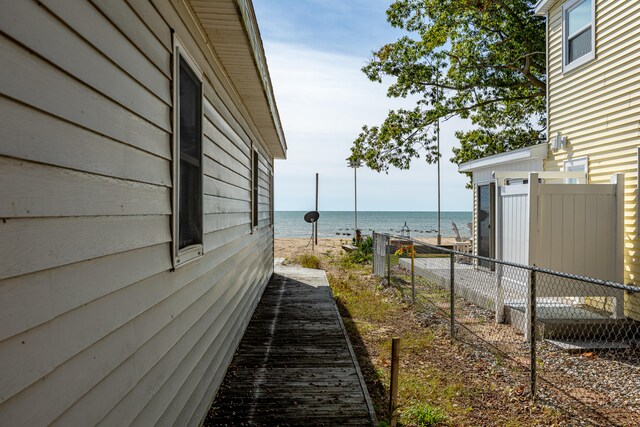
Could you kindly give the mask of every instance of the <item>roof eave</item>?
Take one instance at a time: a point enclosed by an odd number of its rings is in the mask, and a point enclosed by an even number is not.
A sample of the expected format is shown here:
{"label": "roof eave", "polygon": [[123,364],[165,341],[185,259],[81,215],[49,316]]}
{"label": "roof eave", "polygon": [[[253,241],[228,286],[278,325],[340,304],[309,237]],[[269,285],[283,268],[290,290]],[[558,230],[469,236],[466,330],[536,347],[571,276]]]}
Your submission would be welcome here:
{"label": "roof eave", "polygon": [[474,160],[460,164],[458,168],[459,172],[472,172],[476,170],[523,160],[534,159],[543,159],[547,157],[548,153],[548,143],[543,143],[520,149],[497,154]]}
{"label": "roof eave", "polygon": [[280,119],[258,26],[251,0],[188,0],[194,13],[193,17],[203,32],[211,49],[212,56],[233,87],[231,91],[239,101],[238,105],[243,115],[250,121],[257,138],[263,142],[265,147],[273,158],[282,159],[286,157],[287,145]]}
{"label": "roof eave", "polygon": [[250,45],[261,76],[264,90],[271,112],[274,125],[279,141],[279,146],[276,153],[273,153],[275,158],[286,158],[287,145],[282,126],[274,94],[261,36],[254,10],[252,0],[236,0],[241,12],[246,31],[248,35],[255,34],[255,37],[248,36],[248,41]]}
{"label": "roof eave", "polygon": [[541,16],[545,16],[550,8],[559,0],[539,0],[534,7],[534,13],[537,15]]}

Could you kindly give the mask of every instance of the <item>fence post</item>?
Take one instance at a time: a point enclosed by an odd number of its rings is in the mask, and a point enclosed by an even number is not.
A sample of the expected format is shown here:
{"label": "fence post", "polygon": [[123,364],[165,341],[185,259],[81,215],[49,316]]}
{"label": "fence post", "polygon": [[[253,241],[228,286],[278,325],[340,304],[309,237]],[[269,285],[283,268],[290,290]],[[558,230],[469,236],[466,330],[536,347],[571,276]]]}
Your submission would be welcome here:
{"label": "fence post", "polygon": [[376,274],[376,260],[378,251],[377,244],[377,237],[374,231],[372,234],[372,246],[373,250],[372,263],[372,272],[375,277]]}
{"label": "fence post", "polygon": [[496,323],[504,323],[504,290],[502,281],[503,271],[504,266],[500,263],[496,263],[495,275],[496,283],[495,308],[495,319]]}
{"label": "fence post", "polygon": [[378,261],[379,251],[378,242],[378,238],[375,232],[373,232],[372,235],[373,254],[372,263],[372,267],[373,273],[376,277],[377,276],[378,268]]}
{"label": "fence post", "polygon": [[413,241],[411,244],[411,277],[412,297],[412,301],[414,305],[416,301],[415,288],[415,247]]}
{"label": "fence post", "polygon": [[530,370],[531,378],[530,376],[531,399],[532,401],[536,399],[537,377],[537,350],[536,327],[536,271],[535,266],[530,272],[529,316],[530,316],[529,320],[530,358]]}
{"label": "fence post", "polygon": [[454,315],[455,305],[455,254],[451,252],[450,257],[450,337],[452,341],[455,339],[455,313]]}
{"label": "fence post", "polygon": [[390,386],[390,399],[389,404],[390,422],[390,426],[395,427],[397,423],[397,416],[396,409],[397,405],[398,383],[399,355],[400,338],[394,337],[392,340],[391,371]]}
{"label": "fence post", "polygon": [[390,253],[391,249],[390,240],[390,236],[387,236],[386,241],[386,249],[387,271],[387,283],[390,287],[391,283],[390,277],[391,277],[390,271],[391,267],[390,265],[391,259]]}

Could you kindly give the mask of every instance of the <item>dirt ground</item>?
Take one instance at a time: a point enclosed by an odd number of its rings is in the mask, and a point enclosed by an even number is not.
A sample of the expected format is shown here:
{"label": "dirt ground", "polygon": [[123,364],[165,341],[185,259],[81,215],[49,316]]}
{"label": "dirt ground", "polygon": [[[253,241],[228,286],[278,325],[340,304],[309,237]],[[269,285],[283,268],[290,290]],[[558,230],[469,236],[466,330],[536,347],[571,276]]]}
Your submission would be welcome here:
{"label": "dirt ground", "polygon": [[[397,289],[381,286],[379,280],[371,274],[371,264],[354,264],[346,259],[340,244],[351,242],[340,238],[320,239],[313,251],[308,239],[286,239],[275,240],[275,256],[285,258],[285,263],[298,263],[311,255],[319,261],[320,268],[325,270],[370,392],[379,420],[389,420],[388,400],[390,337],[402,337],[399,403],[400,425],[507,426],[559,426],[598,425],[573,416],[569,413],[531,402],[523,385],[527,383],[527,372],[510,368],[504,361],[485,351],[471,347],[460,342],[451,342],[448,333],[448,319],[413,307]],[[432,417],[434,411],[442,416]]]}

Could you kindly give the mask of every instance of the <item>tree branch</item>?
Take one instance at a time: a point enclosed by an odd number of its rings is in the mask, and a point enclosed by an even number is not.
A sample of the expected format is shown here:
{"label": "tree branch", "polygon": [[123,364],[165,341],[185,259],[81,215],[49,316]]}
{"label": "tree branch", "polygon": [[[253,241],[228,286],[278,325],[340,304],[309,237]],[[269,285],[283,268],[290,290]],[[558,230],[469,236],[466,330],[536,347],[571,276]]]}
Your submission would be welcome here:
{"label": "tree branch", "polygon": [[456,109],[452,109],[447,113],[455,115],[460,112],[469,110],[501,102],[518,101],[529,99],[534,99],[541,96],[545,96],[545,92],[538,92],[525,96],[517,97],[501,98],[497,98],[481,102],[478,102],[472,105]]}

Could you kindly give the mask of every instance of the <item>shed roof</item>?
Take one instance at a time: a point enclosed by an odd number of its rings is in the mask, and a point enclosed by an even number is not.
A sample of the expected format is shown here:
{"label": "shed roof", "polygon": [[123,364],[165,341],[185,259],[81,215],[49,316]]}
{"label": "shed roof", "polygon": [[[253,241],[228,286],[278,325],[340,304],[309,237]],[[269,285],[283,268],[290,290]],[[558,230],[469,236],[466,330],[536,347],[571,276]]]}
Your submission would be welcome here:
{"label": "shed roof", "polygon": [[272,155],[276,158],[285,158],[287,146],[274,95],[260,33],[251,0],[189,0],[191,6],[196,15],[223,67],[229,76],[242,101],[252,118]]}
{"label": "shed roof", "polygon": [[472,172],[476,170],[498,165],[500,165],[527,159],[543,159],[547,157],[548,151],[548,144],[546,143],[539,144],[519,149],[493,155],[460,164],[458,168],[460,172]]}

